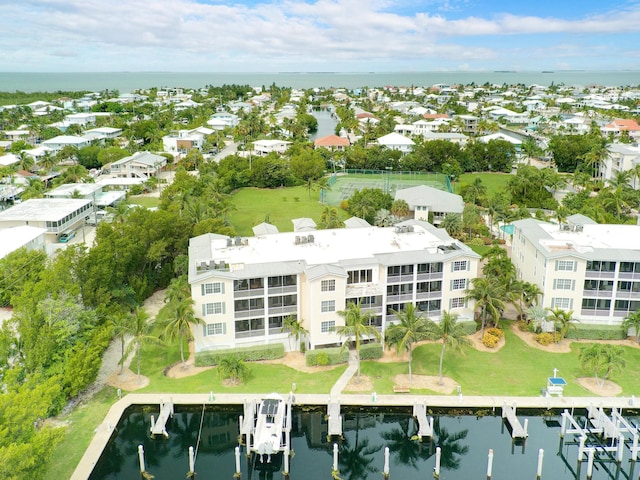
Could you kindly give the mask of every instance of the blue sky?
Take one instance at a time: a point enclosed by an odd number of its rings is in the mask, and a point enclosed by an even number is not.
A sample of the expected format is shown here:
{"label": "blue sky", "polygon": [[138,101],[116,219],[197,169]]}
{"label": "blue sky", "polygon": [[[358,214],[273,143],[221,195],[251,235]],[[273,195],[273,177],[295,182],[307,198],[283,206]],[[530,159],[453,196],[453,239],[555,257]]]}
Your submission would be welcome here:
{"label": "blue sky", "polygon": [[640,70],[640,0],[568,0],[508,1],[482,0],[239,0],[228,2],[213,0],[0,0],[0,71],[34,72],[121,71],[275,72],[284,71],[334,71],[338,72],[536,70],[582,69],[587,70]]}

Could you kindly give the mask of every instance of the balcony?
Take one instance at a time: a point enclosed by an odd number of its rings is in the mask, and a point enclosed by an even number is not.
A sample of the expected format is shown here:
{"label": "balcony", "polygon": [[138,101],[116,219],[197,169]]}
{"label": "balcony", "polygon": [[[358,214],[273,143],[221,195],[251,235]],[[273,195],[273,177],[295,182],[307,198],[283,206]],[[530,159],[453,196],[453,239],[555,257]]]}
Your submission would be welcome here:
{"label": "balcony", "polygon": [[611,298],[613,295],[613,291],[611,290],[583,290],[583,297],[590,298]]}
{"label": "balcony", "polygon": [[292,305],[288,306],[269,307],[268,311],[269,315],[278,314],[288,314],[297,313],[297,305]]}
{"label": "balcony", "polygon": [[387,276],[387,283],[389,284],[406,283],[412,283],[414,280],[414,275],[412,274],[407,274],[403,275]]}
{"label": "balcony", "polygon": [[264,296],[264,288],[259,288],[261,289],[243,290],[235,290],[234,293],[234,298],[260,297]]}
{"label": "balcony", "polygon": [[587,270],[585,273],[585,279],[589,280],[598,279],[613,279],[615,276],[615,272],[611,271],[591,271]]}
{"label": "balcony", "polygon": [[418,273],[417,275],[417,279],[418,281],[431,280],[442,280],[443,278],[443,272],[436,272],[434,273]]}
{"label": "balcony", "polygon": [[238,319],[254,317],[264,317],[265,315],[265,310],[263,309],[253,309],[255,310],[236,311],[234,315],[235,318]]}
{"label": "balcony", "polygon": [[416,292],[416,300],[424,300],[437,299],[442,297],[442,291],[433,291],[431,292]]}
{"label": "balcony", "polygon": [[589,309],[582,309],[580,313],[583,316],[593,316],[608,317],[610,314],[610,309],[603,310]]}
{"label": "balcony", "polygon": [[413,293],[406,293],[408,294],[388,295],[387,296],[387,302],[392,303],[405,302],[412,301],[413,299]]}
{"label": "balcony", "polygon": [[248,331],[236,332],[235,334],[235,338],[238,339],[244,338],[255,337],[264,336],[265,332],[264,330],[251,330],[253,331]]}
{"label": "balcony", "polygon": [[271,295],[278,294],[293,293],[297,293],[297,285],[292,285],[290,286],[269,287],[268,290],[268,294]]}

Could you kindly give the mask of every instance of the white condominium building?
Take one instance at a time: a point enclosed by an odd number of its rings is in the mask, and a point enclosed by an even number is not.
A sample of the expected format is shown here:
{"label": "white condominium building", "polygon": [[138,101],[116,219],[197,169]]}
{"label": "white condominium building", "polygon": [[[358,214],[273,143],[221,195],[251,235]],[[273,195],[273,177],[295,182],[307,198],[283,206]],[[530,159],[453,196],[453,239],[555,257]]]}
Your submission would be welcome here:
{"label": "white condominium building", "polygon": [[580,215],[572,215],[566,224],[558,225],[531,219],[514,221],[512,260],[516,267],[519,278],[538,285],[543,292],[541,306],[573,311],[573,317],[583,323],[618,325],[628,313],[640,309],[640,225],[626,225],[597,224],[587,217]]}
{"label": "white condominium building", "polygon": [[359,303],[362,309],[375,314],[371,321],[383,334],[386,326],[395,320],[393,312],[402,310],[411,302],[428,317],[438,321],[444,309],[458,314],[461,320],[473,320],[473,302],[465,300],[465,290],[478,271],[479,256],[463,244],[453,239],[443,230],[421,221],[411,220],[389,228],[370,227],[267,234],[246,238],[207,234],[190,239],[189,251],[189,278],[196,314],[205,321],[204,325],[195,327],[195,349],[199,351],[263,344],[282,343],[289,349],[289,334],[282,331],[284,319],[293,314],[310,333],[305,340],[308,348],[341,344],[342,339],[335,332],[335,328],[345,324],[338,312],[345,309],[348,302]]}

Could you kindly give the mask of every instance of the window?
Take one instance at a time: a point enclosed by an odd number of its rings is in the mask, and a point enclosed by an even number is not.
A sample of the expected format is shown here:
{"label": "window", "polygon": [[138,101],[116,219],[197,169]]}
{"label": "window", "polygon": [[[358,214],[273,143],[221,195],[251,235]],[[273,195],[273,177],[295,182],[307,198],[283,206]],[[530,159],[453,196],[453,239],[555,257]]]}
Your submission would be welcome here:
{"label": "window", "polygon": [[329,333],[334,331],[335,329],[335,321],[324,321],[322,322],[321,323],[321,333]]}
{"label": "window", "polygon": [[391,266],[387,268],[387,275],[390,277],[404,275],[413,275],[414,265],[402,265],[400,266]]}
{"label": "window", "polygon": [[253,336],[261,336],[265,334],[265,323],[264,318],[251,318],[253,319],[239,320],[235,320],[235,329],[236,337],[239,338]]}
{"label": "window", "polygon": [[408,283],[404,284],[388,285],[387,288],[387,295],[391,296],[392,295],[399,295],[412,294],[413,290],[413,284]]}
{"label": "window", "polygon": [[450,309],[457,308],[461,308],[465,307],[465,298],[463,297],[456,297],[458,298],[454,298],[450,299]]}
{"label": "window", "polygon": [[616,267],[616,262],[606,261],[587,261],[586,267],[586,271],[591,272],[614,272]]}
{"label": "window", "polygon": [[465,289],[467,284],[466,285],[467,279],[455,279],[451,281],[451,289],[454,290],[458,290]]}
{"label": "window", "polygon": [[201,295],[219,294],[224,293],[224,284],[220,282],[216,282],[214,283],[206,283],[201,285]]}
{"label": "window", "polygon": [[618,283],[617,290],[620,292],[640,292],[640,282],[623,281],[619,281]]}
{"label": "window", "polygon": [[204,316],[208,315],[225,314],[225,302],[215,302],[213,303],[207,303],[202,305],[202,315]]}
{"label": "window", "polygon": [[556,262],[556,266],[555,270],[560,271],[574,271],[575,269],[575,262],[573,261],[561,260],[557,260]]}
{"label": "window", "polygon": [[261,289],[264,287],[264,283],[263,278],[253,278],[249,279],[234,280],[234,291],[238,291],[255,290]]}
{"label": "window", "polygon": [[570,279],[555,279],[554,282],[554,289],[559,290],[574,290],[575,286],[575,281],[574,281]]}
{"label": "window", "polygon": [[322,280],[321,283],[321,291],[324,292],[335,291],[335,279],[330,279],[332,280]]}
{"label": "window", "polygon": [[363,283],[371,283],[373,278],[371,269],[365,269],[361,270],[348,271],[348,277],[347,282],[348,284]]}
{"label": "window", "polygon": [[234,305],[235,312],[239,312],[253,310],[260,310],[264,309],[264,298],[251,298],[249,299],[245,299],[235,300]]}
{"label": "window", "polygon": [[432,281],[430,282],[421,282],[417,283],[417,293],[438,292],[442,292],[442,281]]}
{"label": "window", "polygon": [[557,298],[552,298],[551,303],[551,308],[568,309],[572,308],[572,299],[568,298],[561,297]]}
{"label": "window", "polygon": [[609,311],[611,304],[611,299],[601,299],[585,298],[582,302],[582,308],[587,309],[591,309]]}
{"label": "window", "polygon": [[434,263],[430,263],[418,264],[417,268],[417,272],[420,273],[439,273],[443,272],[443,263],[441,262],[438,262]]}
{"label": "window", "polygon": [[212,324],[208,324],[204,325],[204,333],[203,331],[204,336],[221,335],[225,334],[226,332],[226,324],[222,323],[214,323]]}
{"label": "window", "polygon": [[273,276],[268,278],[268,284],[269,288],[282,287],[291,286],[295,286],[297,283],[297,277],[294,275],[285,275],[283,276]]}
{"label": "window", "polygon": [[440,298],[435,300],[431,300],[418,302],[416,304],[417,309],[422,312],[433,312],[440,311],[441,307],[441,302]]}
{"label": "window", "polygon": [[327,300],[321,302],[321,312],[325,313],[330,312],[334,312],[335,310],[335,300]]}
{"label": "window", "polygon": [[268,299],[268,304],[269,308],[283,307],[290,306],[297,306],[297,295],[293,295],[289,295],[271,296]]}
{"label": "window", "polygon": [[459,271],[468,270],[468,265],[467,267],[468,262],[466,260],[463,260],[459,261],[454,261],[452,264],[452,271]]}

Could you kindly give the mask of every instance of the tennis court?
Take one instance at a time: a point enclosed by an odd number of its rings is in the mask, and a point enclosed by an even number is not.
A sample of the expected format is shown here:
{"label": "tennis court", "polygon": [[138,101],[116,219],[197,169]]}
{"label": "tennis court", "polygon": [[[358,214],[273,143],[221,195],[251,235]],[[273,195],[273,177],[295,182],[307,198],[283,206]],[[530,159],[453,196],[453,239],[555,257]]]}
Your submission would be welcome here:
{"label": "tennis court", "polygon": [[426,185],[446,191],[450,191],[446,175],[437,173],[375,171],[370,170],[353,172],[347,171],[333,175],[329,182],[331,190],[321,192],[321,198],[326,205],[339,206],[341,201],[350,198],[356,191],[366,188],[378,188],[394,197],[397,190],[420,185]]}

